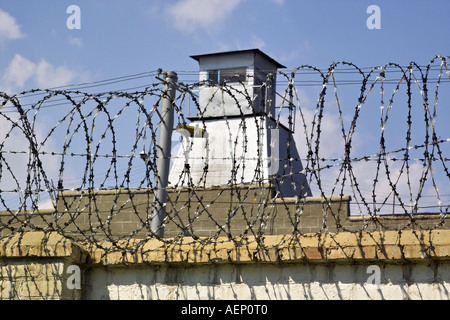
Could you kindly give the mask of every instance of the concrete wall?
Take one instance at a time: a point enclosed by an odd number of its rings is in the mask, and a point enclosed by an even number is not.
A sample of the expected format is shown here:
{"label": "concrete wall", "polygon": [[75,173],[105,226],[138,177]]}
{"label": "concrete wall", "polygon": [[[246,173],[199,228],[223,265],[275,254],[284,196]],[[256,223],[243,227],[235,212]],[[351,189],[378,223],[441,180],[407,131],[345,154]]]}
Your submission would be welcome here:
{"label": "concrete wall", "polygon": [[[450,230],[418,231],[322,234],[298,237],[290,236],[269,236],[263,248],[249,238],[247,242],[239,243],[220,238],[208,243],[186,237],[182,242],[169,244],[153,239],[141,244],[138,250],[126,253],[112,249],[113,245],[100,244],[88,246],[68,240],[58,234],[37,232],[18,235],[0,242],[0,298],[5,299],[150,299],[172,300],[197,299],[207,300],[280,299],[284,300],[319,299],[450,299]],[[74,288],[72,275],[69,271],[71,266],[79,267],[79,288]],[[134,248],[131,241],[127,247]]]}
{"label": "concrete wall", "polygon": [[[1,233],[0,242],[0,299],[279,299],[450,299],[450,230],[445,229],[446,220],[438,215],[415,215],[412,221],[409,216],[366,217],[350,215],[349,205],[350,197],[317,197],[272,199],[273,193],[270,187],[258,188],[243,186],[235,189],[218,187],[201,190],[179,190],[170,193],[165,237],[162,241],[148,237],[148,218],[153,198],[151,190],[110,190],[90,192],[66,192],[59,196],[56,211],[48,210],[37,212],[0,212]],[[78,281],[80,287],[74,287],[73,270],[79,270]]]}
{"label": "concrete wall", "polygon": [[[168,214],[165,224],[165,237],[174,237],[178,235],[213,236],[237,236],[258,233],[270,235],[281,234],[291,234],[296,230],[300,232],[319,232],[323,226],[324,211],[330,213],[330,230],[336,230],[336,224],[330,212],[346,217],[349,212],[349,197],[335,197],[325,200],[319,197],[291,198],[273,200],[273,189],[269,186],[242,186],[237,188],[217,187],[179,190],[170,192],[166,210]],[[104,239],[110,236],[118,238],[131,236],[144,239],[149,233],[148,213],[152,211],[153,195],[152,190],[144,189],[140,190],[116,190],[63,192],[58,198],[56,212],[48,209],[33,213],[29,212],[18,213],[0,212],[0,221],[5,227],[0,229],[2,237],[21,228],[30,231],[42,229],[59,230],[65,235],[77,237],[93,236],[97,239]]]}
{"label": "concrete wall", "polygon": [[[261,234],[268,235],[279,235],[297,233],[304,233],[348,231],[352,232],[406,229],[422,229],[447,228],[448,217],[443,217],[438,214],[414,215],[414,221],[409,215],[380,216],[373,220],[370,216],[352,216],[350,210],[350,196],[335,196],[327,198],[317,197],[309,197],[299,198],[293,197],[273,199],[274,189],[271,185],[241,185],[233,188],[220,186],[207,188],[179,189],[170,191],[166,209],[168,216],[165,222],[165,237],[173,237],[181,235],[206,236],[235,236]],[[146,238],[150,231],[148,214],[152,211],[153,191],[149,189],[120,189],[115,190],[62,192],[58,197],[56,212],[52,210],[42,210],[38,212],[0,212],[0,237],[19,231],[47,231],[58,230],[66,236],[86,238],[91,236],[95,239]]]}
{"label": "concrete wall", "polygon": [[[86,299],[167,300],[290,300],[355,300],[370,299],[374,300],[389,299],[441,299],[446,300],[450,299],[450,263],[423,262],[421,263],[395,264],[389,263],[359,264],[325,263],[319,264],[303,263],[281,264],[221,264],[197,266],[148,266],[144,268],[93,268],[88,275],[89,286]],[[380,285],[371,282],[370,278],[373,273],[368,266],[379,266],[381,277]]]}
{"label": "concrete wall", "polygon": [[47,299],[56,300],[77,300],[81,298],[81,290],[69,290],[66,284],[68,280],[69,276],[66,272],[71,264],[63,259],[46,259],[24,258],[23,259],[3,260],[0,261],[0,300],[26,300],[30,299],[35,300]]}
{"label": "concrete wall", "polygon": [[[82,288],[84,280],[81,270],[86,261],[86,256],[81,248],[55,233],[32,232],[20,234],[7,238],[3,238],[0,242],[0,300],[40,300],[44,299],[59,300],[78,300],[82,298]],[[77,279],[72,279],[73,274],[78,275]]]}

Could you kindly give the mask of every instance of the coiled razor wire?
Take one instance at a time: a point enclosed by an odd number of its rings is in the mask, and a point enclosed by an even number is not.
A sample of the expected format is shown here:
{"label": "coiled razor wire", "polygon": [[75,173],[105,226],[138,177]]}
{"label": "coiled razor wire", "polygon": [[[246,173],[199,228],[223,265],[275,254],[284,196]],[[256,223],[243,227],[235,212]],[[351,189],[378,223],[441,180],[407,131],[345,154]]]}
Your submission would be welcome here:
{"label": "coiled razor wire", "polygon": [[[164,224],[176,229],[160,240],[166,244],[179,243],[188,236],[197,241],[211,242],[223,237],[240,243],[251,240],[263,246],[265,236],[271,234],[270,221],[277,219],[276,210],[284,209],[293,235],[306,235],[302,228],[309,194],[302,196],[293,178],[300,174],[304,176],[314,196],[324,199],[316,213],[319,219],[319,228],[312,233],[368,230],[375,223],[377,228],[397,230],[414,227],[432,229],[444,227],[450,204],[448,198],[450,192],[448,160],[450,133],[441,115],[449,106],[438,99],[442,94],[439,87],[450,79],[447,58],[436,55],[425,68],[413,62],[405,67],[392,63],[364,70],[349,62],[332,63],[326,71],[305,64],[289,72],[277,72],[276,114],[255,113],[249,117],[243,110],[255,107],[258,96],[267,104],[266,89],[270,89],[271,81],[263,82],[253,94],[243,79],[217,84],[201,82],[191,84],[177,83],[177,91],[173,104],[176,126],[187,128],[192,108],[196,114],[197,130],[207,131],[207,119],[197,93],[200,88],[207,86],[215,89],[207,105],[217,97],[226,96],[239,112],[238,125],[241,135],[235,135],[229,117],[222,118],[227,130],[223,134],[225,143],[232,146],[233,152],[219,160],[229,161],[232,165],[229,181],[221,186],[211,186],[206,183],[214,171],[208,159],[214,159],[215,142],[206,139],[203,155],[192,154],[193,137],[184,136],[184,157],[200,161],[203,167],[200,176],[195,177],[187,164],[170,187],[170,197],[163,204],[167,214]],[[151,212],[155,199],[155,182],[159,174],[156,164],[157,144],[161,119],[160,107],[164,94],[164,79],[140,91],[92,93],[66,90],[33,90],[14,95],[0,92],[0,229],[2,238],[26,231],[55,231],[66,237],[111,250],[133,251],[156,234],[151,228]],[[261,135],[248,133],[250,123],[260,131],[263,117],[273,118],[276,127],[285,126],[290,132],[285,141],[279,141],[289,151],[275,180],[263,173],[264,152],[259,148],[250,155],[251,146],[263,144]],[[359,91],[354,86],[349,89],[357,98],[353,101],[340,94],[346,82],[339,67],[359,76]],[[343,222],[339,212],[345,205],[345,199],[350,199],[351,215],[362,217],[362,222],[356,227]],[[405,223],[393,226],[379,219],[392,204],[394,214],[404,217]],[[307,75],[315,77],[317,99],[302,96],[305,88],[315,82],[302,80]],[[289,185],[299,193],[285,198],[273,185]],[[415,224],[418,215],[431,214],[433,223],[423,226]],[[366,127],[375,126],[366,142],[357,133]],[[196,224],[200,221],[210,227],[207,235],[198,232]],[[325,134],[331,130],[342,135],[332,142]],[[295,142],[300,155],[294,159],[289,146]],[[336,153],[327,152],[330,143],[341,148]],[[302,161],[301,173],[294,170],[294,161]],[[236,233],[232,224],[240,218],[240,231]],[[330,196],[341,200],[336,207],[331,205]],[[361,147],[370,145],[370,153],[360,153]],[[219,207],[226,213],[219,219],[216,211]],[[432,70],[438,70],[438,75],[430,79]],[[178,155],[172,151],[172,162]],[[420,205],[425,200],[433,205]]]}

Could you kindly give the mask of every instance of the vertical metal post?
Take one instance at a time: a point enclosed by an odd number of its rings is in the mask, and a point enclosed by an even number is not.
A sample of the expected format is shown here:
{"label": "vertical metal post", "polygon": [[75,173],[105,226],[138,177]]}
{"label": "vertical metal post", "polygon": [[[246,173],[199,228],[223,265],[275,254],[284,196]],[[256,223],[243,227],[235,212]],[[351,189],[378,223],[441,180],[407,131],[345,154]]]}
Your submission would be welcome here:
{"label": "vertical metal post", "polygon": [[175,72],[166,72],[164,75],[164,79],[165,83],[161,100],[161,121],[159,125],[159,134],[157,156],[156,163],[157,169],[155,195],[151,217],[151,230],[158,238],[162,238],[164,234],[164,228],[163,223],[166,216],[166,212],[165,208],[167,200],[167,190],[170,165],[171,147],[171,140],[173,128],[174,118],[173,102],[175,98],[177,75]]}

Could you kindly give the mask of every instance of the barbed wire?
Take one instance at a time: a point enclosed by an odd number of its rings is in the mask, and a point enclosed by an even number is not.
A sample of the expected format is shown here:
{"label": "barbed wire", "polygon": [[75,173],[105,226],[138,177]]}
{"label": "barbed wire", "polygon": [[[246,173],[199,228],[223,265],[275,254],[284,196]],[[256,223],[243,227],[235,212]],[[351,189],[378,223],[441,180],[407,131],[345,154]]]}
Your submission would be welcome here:
{"label": "barbed wire", "polygon": [[[67,237],[112,250],[133,251],[163,230],[162,243],[173,243],[189,237],[198,241],[217,241],[221,236],[239,242],[253,240],[264,246],[264,236],[272,234],[306,235],[327,232],[375,230],[379,229],[402,230],[408,228],[435,229],[444,227],[450,205],[449,165],[450,133],[445,123],[449,112],[442,101],[450,97],[438,89],[450,79],[446,56],[435,56],[426,67],[412,62],[407,66],[392,63],[371,68],[359,68],[351,62],[332,63],[327,70],[305,65],[269,76],[263,84],[253,85],[250,75],[244,80],[239,77],[217,84],[207,82],[176,82],[176,95],[171,100],[175,120],[171,154],[171,169],[166,199],[158,199],[156,192],[161,173],[157,165],[161,125],[165,125],[160,103],[167,98],[166,83],[157,71],[110,79],[104,82],[78,85],[72,90],[65,88],[26,91],[18,94],[0,93],[0,228],[2,238],[24,231],[56,231]],[[155,77],[152,84],[133,90],[87,93],[79,90],[149,76]],[[165,209],[165,219],[157,231],[152,227],[152,211],[157,205]],[[359,76],[360,89],[343,93],[342,86],[356,83],[355,76]],[[338,79],[349,74],[353,80]],[[314,84],[312,93],[303,91]],[[301,79],[305,74],[317,80]],[[102,246],[102,240],[110,240],[108,246]]]}

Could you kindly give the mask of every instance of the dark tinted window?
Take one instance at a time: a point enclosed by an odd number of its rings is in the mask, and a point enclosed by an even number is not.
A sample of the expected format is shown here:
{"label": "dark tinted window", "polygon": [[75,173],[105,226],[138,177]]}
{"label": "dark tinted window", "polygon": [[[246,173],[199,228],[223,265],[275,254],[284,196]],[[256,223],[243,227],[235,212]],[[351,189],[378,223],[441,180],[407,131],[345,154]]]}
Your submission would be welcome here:
{"label": "dark tinted window", "polygon": [[220,70],[220,74],[219,79],[220,83],[227,82],[227,83],[238,82],[245,82],[246,80],[246,68],[234,68],[230,69],[226,69]]}
{"label": "dark tinted window", "polygon": [[218,83],[219,75],[219,71],[217,70],[209,70],[208,73],[208,80],[210,83],[211,84],[216,84]]}
{"label": "dark tinted window", "polygon": [[230,83],[245,82],[246,80],[246,68],[244,67],[242,68],[234,68],[218,70],[209,70],[208,73],[208,80],[210,84],[225,83],[223,82]]}

